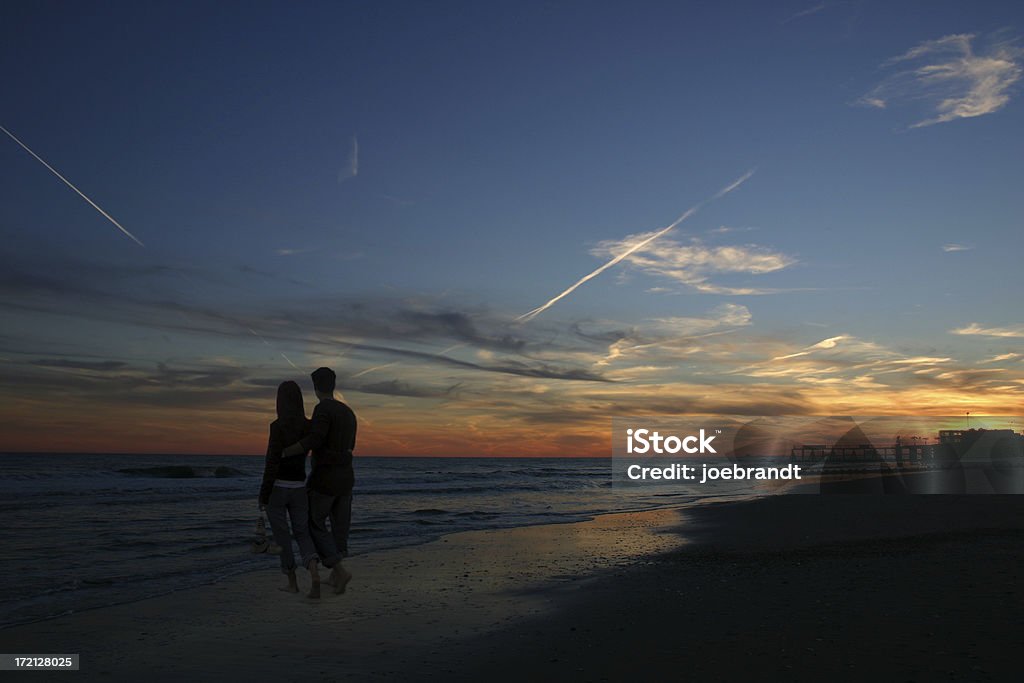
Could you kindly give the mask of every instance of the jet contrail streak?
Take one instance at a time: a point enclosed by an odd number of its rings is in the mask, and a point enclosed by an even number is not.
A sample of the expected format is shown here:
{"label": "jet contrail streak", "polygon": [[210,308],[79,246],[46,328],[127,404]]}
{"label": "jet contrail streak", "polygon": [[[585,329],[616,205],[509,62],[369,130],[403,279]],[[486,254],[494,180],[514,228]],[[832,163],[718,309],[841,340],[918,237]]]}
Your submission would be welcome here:
{"label": "jet contrail streak", "polygon": [[250,327],[245,328],[253,335],[262,341],[267,346],[273,350],[277,351],[288,363],[293,368],[297,370],[302,370],[294,364],[290,358],[267,341],[268,340]]}
{"label": "jet contrail streak", "polygon": [[372,372],[389,367],[393,366],[398,365],[398,362],[392,362],[367,368],[350,376],[349,379],[354,379]]}
{"label": "jet contrail streak", "polygon": [[[62,175],[6,128],[0,125],[0,130],[4,133],[44,166],[106,218],[125,235],[140,246],[145,247],[142,242]],[[301,370],[284,352],[277,349],[272,345],[261,335],[251,328],[247,328],[249,332],[258,338],[266,345],[280,354],[293,369]],[[358,142],[353,138],[354,149],[353,166],[354,174],[358,172]],[[189,278],[179,271],[176,272],[190,284],[194,284]]]}
{"label": "jet contrail streak", "polygon": [[517,318],[516,320],[525,322],[530,320],[549,308],[563,298],[570,294],[583,284],[622,261],[628,256],[674,228],[698,210],[696,206],[687,211],[671,224],[649,237],[636,244],[579,280],[561,293],[544,304]]}
{"label": "jet contrail streak", "polygon": [[[363,370],[352,375],[349,379],[358,378],[371,372],[391,367],[400,365],[400,362],[392,362],[375,366]],[[466,346],[467,345],[464,341],[463,343],[458,343],[438,352],[437,356],[442,356],[456,349]]]}
{"label": "jet contrail streak", "polygon": [[756,168],[750,170],[738,179],[715,194],[710,201],[716,200],[723,197],[739,187],[755,173]]}
{"label": "jet contrail streak", "polygon": [[249,327],[245,328],[254,336],[261,340],[264,344],[273,349],[275,348],[262,336],[253,329]]}
{"label": "jet contrail streak", "polygon": [[516,322],[528,322],[570,294],[583,284],[619,263],[624,259],[673,229],[700,210],[703,206],[724,196],[737,188],[753,175],[755,169],[752,169],[735,181],[721,190],[710,198],[702,201],[687,210],[672,223],[649,237],[635,244],[625,251],[580,279],[561,293],[544,304],[516,318]]}
{"label": "jet contrail streak", "polygon": [[117,221],[82,192],[55,169],[28,147],[8,130],[4,127],[0,126],[2,131],[49,170],[106,218],[124,234],[135,242],[140,246],[145,247],[143,243]]}
{"label": "jet contrail streak", "polygon": [[458,343],[450,346],[445,349],[438,352],[438,355],[443,356],[455,350],[463,347],[467,345],[466,341],[461,343]]}

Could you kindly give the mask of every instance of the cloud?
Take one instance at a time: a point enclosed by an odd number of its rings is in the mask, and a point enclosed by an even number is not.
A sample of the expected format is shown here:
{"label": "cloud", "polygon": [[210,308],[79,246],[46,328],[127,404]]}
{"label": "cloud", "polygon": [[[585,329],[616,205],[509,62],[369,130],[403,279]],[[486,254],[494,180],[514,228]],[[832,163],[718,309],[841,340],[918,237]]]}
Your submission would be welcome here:
{"label": "cloud", "polygon": [[955,243],[948,243],[943,245],[942,246],[942,250],[947,253],[965,251],[971,250],[975,247],[967,245]]}
{"label": "cloud", "polygon": [[[273,297],[256,297],[238,282],[258,286],[269,274],[232,266],[192,273],[203,286],[187,296],[180,292],[178,273],[140,263],[125,268],[64,259],[40,267],[16,258],[0,278],[0,309],[14,321],[0,332],[2,401],[14,427],[1,434],[13,448],[23,448],[18,432],[45,433],[46,448],[104,450],[110,433],[171,449],[217,452],[258,452],[265,447],[266,421],[272,419],[274,391],[282,379],[297,379],[308,393],[308,371],[321,364],[337,370],[340,388],[369,426],[363,452],[375,454],[600,454],[606,445],[599,439],[609,414],[867,412],[880,410],[937,411],[970,402],[972,411],[1018,405],[1024,393],[1019,361],[980,365],[978,359],[1018,349],[993,347],[959,364],[928,344],[896,353],[840,332],[796,326],[780,331],[753,325],[757,312],[729,298],[705,306],[691,296],[659,301],[659,311],[631,311],[618,321],[546,317],[516,326],[511,315],[468,304],[462,292],[436,296],[392,290],[392,294],[336,293],[275,287]],[[739,256],[682,240],[688,266],[716,287],[720,277],[771,272],[779,264],[750,258],[769,251],[745,246]],[[66,403],[61,430],[47,424],[37,407],[56,394]],[[576,446],[560,451],[547,440],[552,431]],[[292,370],[275,351],[285,351],[303,370]],[[668,284],[681,291],[675,280],[652,280],[649,284]],[[119,431],[124,424],[142,425],[126,435]],[[249,328],[274,345],[269,351]],[[75,335],[60,335],[69,320]],[[637,266],[627,263],[635,279],[642,276]],[[968,369],[1001,369],[980,375]]]}
{"label": "cloud", "polygon": [[671,339],[680,339],[703,334],[722,327],[737,327],[751,325],[752,315],[746,306],[729,303],[725,303],[712,309],[704,316],[688,317],[684,316],[646,319],[634,327],[627,329],[617,328],[601,331],[585,331],[582,323],[573,323],[570,328],[578,337],[602,343],[612,343],[627,339],[645,343],[655,342]]}
{"label": "cloud", "polygon": [[807,355],[818,349],[834,349],[841,341],[851,339],[846,335],[840,335],[834,337],[828,338],[807,347],[801,351],[773,358],[773,360],[784,360]]}
{"label": "cloud", "polygon": [[[349,343],[347,348],[390,356],[412,359],[455,368],[541,379],[593,382],[611,382],[614,381],[598,373],[582,368],[577,368],[530,360],[524,361],[506,357],[492,363],[479,363],[435,353],[373,344],[357,343]],[[319,345],[314,341],[313,346]]]}
{"label": "cloud", "polygon": [[994,337],[1013,338],[1024,338],[1024,325],[1019,325],[1012,327],[996,327],[986,328],[977,323],[972,322],[967,326],[950,330],[950,334],[965,335],[990,336]]}
{"label": "cloud", "polygon": [[1003,361],[1014,360],[1021,357],[1021,354],[1012,352],[1009,353],[1001,354],[985,360],[979,362],[986,363],[1001,362]]}
{"label": "cloud", "polygon": [[351,139],[351,145],[347,161],[344,167],[338,173],[337,179],[339,184],[359,175],[359,146],[357,137],[354,134]]}
{"label": "cloud", "polygon": [[[895,354],[876,343],[858,338],[848,334],[841,334],[820,341],[797,351],[772,357],[768,364],[775,369],[777,361],[786,361],[797,358],[802,358],[802,363],[811,360],[812,355],[817,363],[837,364],[843,368],[861,369],[887,363],[901,362],[908,365],[925,361],[936,360],[923,357],[912,358],[899,361],[893,360]],[[798,365],[785,365],[783,370],[772,371],[785,374],[799,374],[793,371]],[[838,368],[829,368],[830,371]]]}
{"label": "cloud", "polygon": [[708,234],[718,235],[736,232],[749,232],[757,229],[758,228],[748,226],[744,227],[722,225],[717,228],[714,228],[707,231]]}
{"label": "cloud", "polygon": [[1010,101],[1010,87],[1020,79],[1022,70],[1019,60],[1022,51],[1009,41],[994,44],[979,54],[974,47],[975,34],[954,34],[920,44],[883,64],[884,68],[897,69],[859,100],[860,104],[881,109],[896,105],[924,106],[922,119],[912,124],[910,128],[918,128],[965,118],[972,118],[993,113],[1003,108]]}
{"label": "cloud", "polygon": [[[952,401],[956,404],[969,395],[972,402],[982,400],[981,392],[1003,392],[999,400],[1006,401],[1008,370],[1004,368],[981,369],[960,363],[955,358],[926,355],[905,356],[876,343],[844,334],[828,338],[794,352],[774,355],[770,360],[739,368],[734,373],[782,383],[797,382],[814,386],[819,390],[833,388],[836,396],[821,395],[821,400],[833,410],[838,403],[857,397],[856,402],[877,400],[879,405],[898,405],[908,407],[892,398],[903,394],[909,403],[924,406]],[[995,397],[996,393],[984,395],[984,400]]]}
{"label": "cloud", "polygon": [[959,388],[975,391],[987,384],[1001,381],[993,376],[1003,373],[1003,369],[995,368],[989,369],[960,369],[947,371],[934,375],[934,381],[941,383],[947,383]]}
{"label": "cloud", "polygon": [[827,8],[827,3],[823,2],[818,4],[797,12],[788,17],[780,22],[781,24],[785,24],[797,19],[815,14]]}
{"label": "cloud", "polygon": [[405,327],[419,335],[437,338],[448,338],[471,344],[478,347],[511,352],[522,352],[527,345],[527,341],[523,338],[501,330],[489,333],[480,330],[477,322],[467,313],[456,311],[420,311],[404,310],[397,315],[397,321],[400,327]]}
{"label": "cloud", "polygon": [[948,357],[936,357],[921,356],[917,357],[905,358],[891,361],[893,364],[900,365],[932,365],[951,362],[953,360]]}
{"label": "cloud", "polygon": [[[91,270],[86,269],[73,278],[74,264],[59,272],[70,276],[67,282],[50,275],[12,270],[0,273],[0,307],[27,313],[56,312],[98,322],[126,324],[137,327],[202,336],[211,340],[253,337],[270,347],[294,367],[284,352],[300,347],[304,353],[322,352],[335,362],[341,349],[357,351],[379,363],[398,358],[465,370],[550,380],[605,382],[613,381],[588,368],[563,364],[560,357],[545,359],[529,357],[533,351],[556,349],[555,345],[545,338],[550,332],[542,326],[530,329],[531,338],[520,336],[521,328],[509,328],[509,321],[483,312],[429,309],[414,302],[379,299],[332,297],[313,299],[308,297],[272,311],[246,312],[246,307],[233,307],[229,311],[178,301],[159,293],[153,299],[137,287],[115,293],[104,286],[103,278],[80,277]],[[406,348],[439,344],[449,346],[454,343],[497,352],[501,357],[479,361],[452,357],[428,348]]]}
{"label": "cloud", "polygon": [[57,368],[66,369],[83,370],[99,372],[110,372],[125,368],[126,362],[107,360],[109,361],[82,361],[66,359],[40,359],[33,361],[29,364],[39,367]]}
{"label": "cloud", "polygon": [[[695,340],[725,332],[730,328],[737,328],[751,325],[752,316],[747,306],[725,303],[709,311],[705,317],[674,317],[649,319],[630,329],[614,329],[602,331],[585,332],[581,323],[571,325],[572,332],[584,339],[607,344],[607,354],[594,364],[599,367],[606,366],[616,361],[620,362],[628,358],[634,361],[654,355],[666,355],[672,359],[698,350]],[[629,372],[637,372],[634,366]]]}
{"label": "cloud", "polygon": [[631,247],[648,239],[653,233],[643,233],[629,236],[621,240],[610,240],[599,243],[590,253],[602,257],[628,252],[624,262],[650,275],[671,279],[690,288],[706,293],[738,295],[764,294],[773,291],[759,288],[723,286],[710,281],[711,275],[740,273],[752,275],[764,274],[784,269],[797,262],[795,258],[780,252],[755,245],[709,246],[696,242],[686,245],[668,239],[648,243],[640,249],[629,252]]}
{"label": "cloud", "polygon": [[745,326],[751,324],[752,316],[748,308],[742,305],[726,303],[711,310],[708,316],[703,318],[682,317],[662,318],[654,319],[654,322],[667,327],[678,333],[690,334],[704,332],[723,326]]}
{"label": "cloud", "polygon": [[396,380],[389,380],[370,384],[354,385],[345,386],[346,390],[383,395],[416,398],[444,398],[450,396],[460,385],[456,384],[446,387],[423,386],[411,384],[407,382]]}
{"label": "cloud", "polygon": [[[266,389],[251,382],[242,383],[246,373],[242,368],[223,364],[194,362],[173,367],[166,363],[135,365],[117,361],[91,363],[70,359],[42,359],[19,363],[10,363],[3,368],[3,383],[10,388],[19,388],[13,396],[9,393],[6,398],[23,400],[60,394],[70,402],[113,403],[135,407],[143,405],[192,408],[216,405],[223,406],[234,401],[268,397]],[[58,373],[38,371],[40,369],[68,371]]]}

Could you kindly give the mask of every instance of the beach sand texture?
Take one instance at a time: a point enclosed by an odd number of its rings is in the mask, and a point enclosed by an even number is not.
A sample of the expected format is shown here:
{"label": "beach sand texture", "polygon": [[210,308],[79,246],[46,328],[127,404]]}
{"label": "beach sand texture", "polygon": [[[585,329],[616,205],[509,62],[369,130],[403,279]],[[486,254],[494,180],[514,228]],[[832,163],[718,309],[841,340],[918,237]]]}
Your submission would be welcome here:
{"label": "beach sand texture", "polygon": [[[1022,600],[1020,561],[1024,547],[1024,498],[1015,496],[777,496],[753,501],[601,516],[588,522],[458,533],[426,545],[371,553],[345,562],[356,576],[345,595],[326,594],[319,603],[275,590],[284,577],[270,570],[168,595],[6,629],[1,634],[5,652],[80,652],[82,680],[210,680],[225,677],[255,680],[608,680],[676,678],[750,680],[781,677],[790,680],[957,680],[1007,677],[1018,668]],[[308,575],[300,572],[300,587],[308,587]]]}

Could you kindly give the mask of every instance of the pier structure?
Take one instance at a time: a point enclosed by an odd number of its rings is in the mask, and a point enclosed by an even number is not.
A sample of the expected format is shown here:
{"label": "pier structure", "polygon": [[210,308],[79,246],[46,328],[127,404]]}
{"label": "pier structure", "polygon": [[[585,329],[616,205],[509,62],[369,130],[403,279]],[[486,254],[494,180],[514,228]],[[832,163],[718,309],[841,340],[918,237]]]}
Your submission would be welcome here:
{"label": "pier structure", "polygon": [[960,462],[963,457],[974,449],[984,461],[994,457],[1001,460],[1021,461],[1024,457],[1024,434],[1019,434],[1009,429],[988,430],[984,429],[965,429],[961,430],[940,430],[936,439],[917,436],[896,436],[894,444],[883,446],[871,444],[847,445],[806,444],[791,448],[790,462],[801,464],[811,464],[828,459],[829,463],[862,464],[882,462],[889,463],[898,467],[944,465],[950,462]]}

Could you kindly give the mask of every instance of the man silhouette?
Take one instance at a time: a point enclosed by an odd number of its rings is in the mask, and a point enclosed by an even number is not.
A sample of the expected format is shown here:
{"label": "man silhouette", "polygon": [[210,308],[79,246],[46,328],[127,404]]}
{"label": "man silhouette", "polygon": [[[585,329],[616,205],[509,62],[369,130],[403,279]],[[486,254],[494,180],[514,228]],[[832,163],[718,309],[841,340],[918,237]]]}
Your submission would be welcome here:
{"label": "man silhouette", "polygon": [[[330,368],[320,367],[310,375],[319,401],[313,412],[309,435],[284,450],[283,456],[301,455],[312,449],[312,469],[307,483],[310,519],[310,533],[323,564],[331,569],[330,581],[336,593],[342,593],[352,576],[342,565],[341,560],[348,552],[347,544],[351,517],[351,503],[354,481],[353,458],[357,425],[355,414],[346,404],[334,398],[336,375]],[[330,517],[331,531],[327,530],[326,521]]]}

